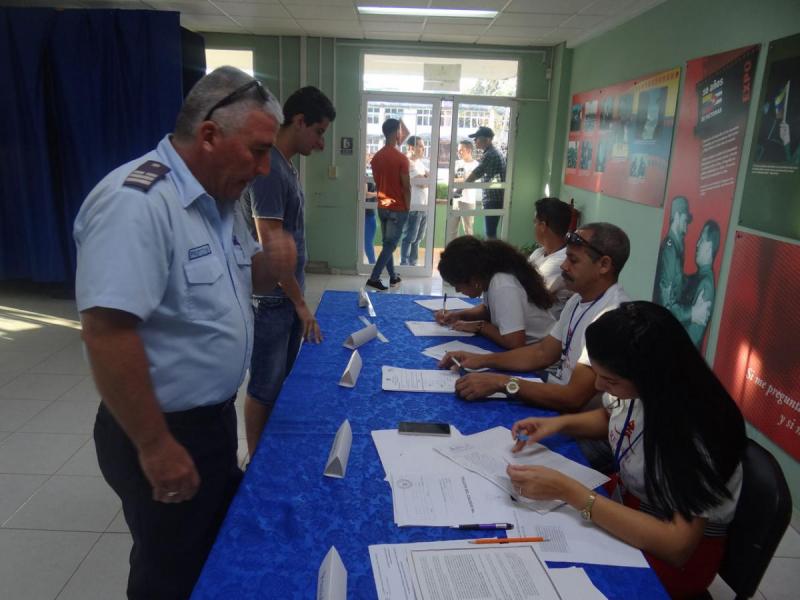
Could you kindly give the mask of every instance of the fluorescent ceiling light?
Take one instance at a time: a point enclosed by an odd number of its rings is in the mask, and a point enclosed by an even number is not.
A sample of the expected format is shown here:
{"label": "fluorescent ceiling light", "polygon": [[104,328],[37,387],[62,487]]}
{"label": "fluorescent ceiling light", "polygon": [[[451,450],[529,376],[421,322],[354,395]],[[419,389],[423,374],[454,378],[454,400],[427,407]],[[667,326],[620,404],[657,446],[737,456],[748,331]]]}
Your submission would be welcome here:
{"label": "fluorescent ceiling light", "polygon": [[389,15],[404,16],[429,17],[481,18],[486,19],[494,18],[497,14],[497,11],[491,10],[447,9],[441,8],[419,8],[397,7],[367,6],[357,6],[358,13],[372,15]]}

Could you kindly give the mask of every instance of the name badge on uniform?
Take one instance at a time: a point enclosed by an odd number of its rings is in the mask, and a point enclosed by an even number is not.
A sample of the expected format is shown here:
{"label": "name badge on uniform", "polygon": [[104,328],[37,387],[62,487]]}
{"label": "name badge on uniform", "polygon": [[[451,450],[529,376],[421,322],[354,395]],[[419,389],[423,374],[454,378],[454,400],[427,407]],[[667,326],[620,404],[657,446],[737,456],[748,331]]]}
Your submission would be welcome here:
{"label": "name badge on uniform", "polygon": [[194,260],[208,255],[212,253],[212,251],[209,244],[204,244],[204,245],[192,248],[188,252],[189,260]]}

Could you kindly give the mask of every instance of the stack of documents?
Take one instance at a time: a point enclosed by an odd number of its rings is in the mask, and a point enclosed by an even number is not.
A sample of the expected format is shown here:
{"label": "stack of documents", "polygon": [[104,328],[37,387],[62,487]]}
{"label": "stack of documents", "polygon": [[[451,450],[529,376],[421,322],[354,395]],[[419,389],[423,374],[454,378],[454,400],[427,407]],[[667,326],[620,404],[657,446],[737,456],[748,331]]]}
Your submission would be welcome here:
{"label": "stack of documents", "polygon": [[545,466],[558,471],[578,481],[592,490],[610,480],[603,474],[569,459],[539,444],[531,444],[517,454],[510,451],[514,445],[510,430],[504,427],[495,428],[456,440],[451,440],[448,444],[437,446],[436,451],[465,468],[484,477],[509,494],[513,495],[521,504],[542,513],[546,513],[564,503],[559,500],[532,500],[519,495],[506,474],[508,464]]}
{"label": "stack of documents", "polygon": [[372,435],[392,491],[395,523],[399,526],[447,526],[465,523],[490,522],[515,522],[514,503],[508,494],[481,476],[462,468],[434,450],[443,443],[464,439],[455,427],[451,427],[451,436],[447,438],[432,436],[401,435],[395,430],[372,431]]}
{"label": "stack of documents", "polygon": [[551,569],[545,565],[538,552],[537,544],[515,544],[474,546],[462,540],[456,541],[382,545],[369,546],[370,558],[379,600],[439,600],[443,598],[482,600],[508,599],[521,600],[598,600],[606,598],[592,583],[582,568]]}

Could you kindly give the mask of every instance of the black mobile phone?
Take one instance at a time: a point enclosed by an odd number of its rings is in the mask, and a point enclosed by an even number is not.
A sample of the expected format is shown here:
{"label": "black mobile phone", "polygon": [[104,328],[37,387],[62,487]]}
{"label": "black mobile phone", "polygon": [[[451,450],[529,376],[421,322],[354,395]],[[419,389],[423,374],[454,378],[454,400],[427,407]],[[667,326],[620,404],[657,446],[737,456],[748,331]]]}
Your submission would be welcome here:
{"label": "black mobile phone", "polygon": [[420,435],[447,436],[451,435],[450,425],[446,423],[424,422],[399,422],[398,429],[399,434],[412,435]]}

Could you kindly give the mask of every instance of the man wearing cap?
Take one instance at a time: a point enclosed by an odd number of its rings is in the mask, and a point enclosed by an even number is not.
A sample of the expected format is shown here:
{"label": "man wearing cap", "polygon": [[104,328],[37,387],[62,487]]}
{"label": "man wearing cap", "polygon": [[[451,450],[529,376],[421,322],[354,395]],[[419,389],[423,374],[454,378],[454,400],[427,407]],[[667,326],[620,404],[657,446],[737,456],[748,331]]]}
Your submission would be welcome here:
{"label": "man wearing cap", "polygon": [[685,238],[688,226],[692,219],[687,198],[683,196],[676,196],[672,201],[670,213],[670,225],[667,235],[663,241],[659,253],[653,295],[653,301],[668,308],[681,299],[686,283],[686,276],[684,270]]}
{"label": "man wearing cap", "polygon": [[[489,182],[495,181],[504,182],[506,174],[506,160],[493,144],[494,131],[488,127],[482,126],[474,133],[468,136],[474,139],[476,147],[483,152],[480,163],[467,178],[465,182],[472,182],[476,181]],[[503,209],[504,189],[483,189],[483,209]],[[500,215],[488,215],[484,217],[485,223],[485,233],[488,238],[496,238]]]}
{"label": "man wearing cap", "polygon": [[132,537],[127,596],[137,600],[175,600],[189,597],[243,474],[237,465],[237,423],[234,400],[246,373],[252,347],[253,317],[250,301],[253,291],[264,293],[293,274],[297,252],[292,237],[280,232],[261,247],[251,237],[236,201],[255,176],[270,171],[270,153],[282,115],[281,107],[256,79],[233,67],[222,67],[203,77],[189,92],[177,117],[174,134],[166,135],[152,152],[112,171],[89,193],[76,218],[73,232],[77,248],[76,299],[94,381],[102,398],[94,426],[94,438],[100,472],[122,501],[122,510]]}
{"label": "man wearing cap", "polygon": [[381,291],[388,289],[381,280],[382,271],[385,267],[389,275],[390,286],[398,285],[401,281],[394,268],[393,253],[399,242],[409,215],[411,194],[410,181],[410,164],[408,158],[397,148],[409,134],[401,120],[390,118],[383,123],[382,130],[385,137],[385,145],[372,158],[371,165],[377,191],[378,213],[382,231],[382,248],[366,285]]}

